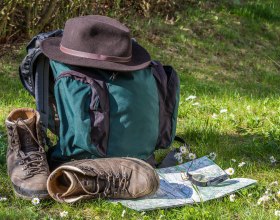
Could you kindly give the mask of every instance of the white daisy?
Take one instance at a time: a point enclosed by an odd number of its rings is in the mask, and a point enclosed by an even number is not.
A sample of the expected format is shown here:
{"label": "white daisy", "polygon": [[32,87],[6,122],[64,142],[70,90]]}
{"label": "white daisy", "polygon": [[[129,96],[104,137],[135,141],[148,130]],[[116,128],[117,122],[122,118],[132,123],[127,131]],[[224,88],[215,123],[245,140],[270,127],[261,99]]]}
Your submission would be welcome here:
{"label": "white daisy", "polygon": [[275,216],[276,216],[280,217],[280,210],[275,210]]}
{"label": "white daisy", "polygon": [[244,162],[242,162],[238,164],[238,167],[241,167],[245,165],[247,163]]}
{"label": "white daisy", "polygon": [[64,211],[60,212],[60,217],[63,218],[68,216],[68,211]]}
{"label": "white daisy", "polygon": [[187,152],[187,148],[185,146],[181,146],[180,148],[180,152],[183,154],[186,154]]}
{"label": "white daisy", "polygon": [[40,203],[40,199],[38,198],[33,198],[31,201],[34,206],[35,204],[35,206],[39,204]]}
{"label": "white daisy", "polygon": [[267,188],[264,194],[268,196],[271,196],[271,191],[268,187],[268,190]]}
{"label": "white daisy", "polygon": [[231,159],[231,161],[235,163],[236,161],[236,159]]}
{"label": "white daisy", "polygon": [[270,200],[270,197],[267,195],[263,195],[265,196],[260,197],[258,200],[257,204],[259,205],[266,202]]}
{"label": "white daisy", "polygon": [[231,175],[235,174],[233,173],[235,172],[233,168],[229,168],[225,170],[226,173],[231,176]]}
{"label": "white daisy", "polygon": [[234,202],[235,200],[236,195],[234,194],[232,194],[229,196],[230,202]]}
{"label": "white daisy", "polygon": [[215,160],[215,159],[217,155],[215,152],[211,152],[209,155],[209,157],[211,160]]}
{"label": "white daisy", "polygon": [[193,106],[199,106],[201,104],[198,102],[196,102],[191,105]]}
{"label": "white daisy", "polygon": [[189,159],[194,160],[196,158],[196,154],[192,153],[189,153],[188,156]]}
{"label": "white daisy", "polygon": [[280,189],[276,194],[276,195],[280,200]]}
{"label": "white daisy", "polygon": [[5,201],[7,201],[7,198],[5,197],[0,197],[0,202]]}
{"label": "white daisy", "polygon": [[127,210],[123,210],[121,216],[123,218],[124,218],[126,211]]}
{"label": "white daisy", "polygon": [[278,186],[278,181],[274,181],[270,183],[269,186]]}
{"label": "white daisy", "polygon": [[177,159],[179,164],[182,164],[183,162],[183,158],[181,157]]}
{"label": "white daisy", "polygon": [[218,117],[218,115],[214,113],[213,113],[211,117],[214,119],[217,119]]}
{"label": "white daisy", "polygon": [[220,111],[221,115],[222,113],[226,113],[227,111],[227,109],[221,109]]}
{"label": "white daisy", "polygon": [[271,163],[273,164],[276,163],[276,158],[275,160],[274,156],[272,156],[269,158]]}
{"label": "white daisy", "polygon": [[196,96],[192,95],[191,95],[185,99],[186,101],[191,100],[193,100],[197,98]]}
{"label": "white daisy", "polygon": [[174,154],[174,158],[177,160],[182,157],[182,153],[179,152]]}

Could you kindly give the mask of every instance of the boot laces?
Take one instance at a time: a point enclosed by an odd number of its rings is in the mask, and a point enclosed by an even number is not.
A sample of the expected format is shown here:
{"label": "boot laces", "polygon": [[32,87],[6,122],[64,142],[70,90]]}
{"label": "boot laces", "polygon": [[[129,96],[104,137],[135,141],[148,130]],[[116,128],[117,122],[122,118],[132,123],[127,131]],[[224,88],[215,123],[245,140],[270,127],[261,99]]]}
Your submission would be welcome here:
{"label": "boot laces", "polygon": [[33,133],[26,123],[20,118],[18,118],[13,129],[9,134],[10,136],[11,134],[11,140],[12,144],[18,144],[19,140],[18,135],[15,135],[16,131],[15,131],[19,125],[20,121],[25,127],[31,136],[33,140],[37,143],[39,147],[38,151],[35,151],[28,146],[26,148],[27,153],[24,153],[22,150],[18,149],[17,151],[17,155],[21,160],[19,164],[23,166],[22,170],[26,170],[25,174],[26,178],[33,176],[40,173],[47,173],[48,171],[45,156],[45,152],[43,148],[40,144],[38,140]]}
{"label": "boot laces", "polygon": [[[76,175],[77,174],[74,174],[83,189],[87,194],[92,195],[102,194],[104,197],[113,196],[117,196],[122,194],[129,193],[128,189],[129,183],[129,176],[126,172],[120,173],[108,172],[108,173],[103,170],[105,172],[98,172],[96,178],[96,187],[95,192],[91,192],[87,190],[84,186],[85,182],[82,183]],[[104,180],[106,184],[103,192],[101,194],[100,190],[100,186],[101,182],[104,182]],[[83,167],[84,170],[92,170],[95,172],[97,172],[92,169],[93,168]]]}
{"label": "boot laces", "polygon": [[116,196],[121,194],[128,193],[128,189],[129,183],[128,175],[125,173],[120,173],[116,174],[112,173],[105,173],[105,175],[102,173],[104,175],[100,175],[101,179],[103,177],[105,177],[106,181],[106,185],[103,193],[105,197],[111,195]]}

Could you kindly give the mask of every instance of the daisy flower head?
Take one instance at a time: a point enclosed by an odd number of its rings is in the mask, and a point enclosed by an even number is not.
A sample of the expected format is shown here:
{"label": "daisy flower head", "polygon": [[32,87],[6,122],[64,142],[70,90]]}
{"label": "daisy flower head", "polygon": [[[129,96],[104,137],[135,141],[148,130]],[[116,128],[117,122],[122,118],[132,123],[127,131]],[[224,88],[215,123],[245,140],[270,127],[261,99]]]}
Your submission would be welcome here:
{"label": "daisy flower head", "polygon": [[242,167],[247,163],[244,162],[242,162],[238,164],[238,167]]}
{"label": "daisy flower head", "polygon": [[230,167],[231,168],[226,169],[225,171],[229,176],[230,174],[230,176],[234,174],[235,170],[234,169]]}
{"label": "daisy flower head", "polygon": [[215,152],[211,152],[209,155],[209,157],[211,160],[215,160],[215,159],[217,155]]}
{"label": "daisy flower head", "polygon": [[230,202],[234,202],[235,200],[236,195],[234,194],[232,194],[229,196]]}
{"label": "daisy flower head", "polygon": [[182,153],[176,153],[174,156],[174,158],[179,162],[177,163],[181,163],[179,164],[183,163]]}
{"label": "daisy flower head", "polygon": [[184,154],[188,153],[187,152],[187,148],[184,146],[182,146],[179,148],[181,153]]}
{"label": "daisy flower head", "polygon": [[194,160],[196,158],[196,154],[192,153],[189,153],[188,156],[189,159]]}
{"label": "daisy flower head", "polygon": [[271,198],[267,195],[263,195],[265,196],[260,197],[258,200],[257,204],[260,205],[260,204],[268,202],[270,199]]}
{"label": "daisy flower head", "polygon": [[37,205],[40,203],[40,199],[36,197],[31,200],[32,204],[36,206]]}
{"label": "daisy flower head", "polygon": [[276,158],[275,160],[274,156],[272,156],[269,158],[271,163],[273,164],[276,163]]}
{"label": "daisy flower head", "polygon": [[217,119],[218,117],[218,115],[214,113],[213,113],[211,117],[214,119]]}
{"label": "daisy flower head", "polygon": [[123,218],[124,218],[126,211],[127,210],[123,210],[121,216]]}
{"label": "daisy flower head", "polygon": [[182,157],[182,153],[179,152],[174,154],[174,158],[177,160]]}
{"label": "daisy flower head", "polygon": [[280,217],[280,210],[275,210],[275,216],[276,216]]}
{"label": "daisy flower head", "polygon": [[270,183],[269,186],[278,186],[278,181],[274,181]]}
{"label": "daisy flower head", "polygon": [[221,109],[220,112],[222,114],[227,112],[227,109]]}
{"label": "daisy flower head", "polygon": [[201,104],[198,102],[196,102],[191,105],[193,106],[199,106]]}
{"label": "daisy flower head", "polygon": [[185,99],[186,101],[191,100],[193,100],[197,98],[196,96],[192,95],[191,95]]}
{"label": "daisy flower head", "polygon": [[63,218],[68,216],[68,211],[64,211],[60,212],[60,217]]}
{"label": "daisy flower head", "polygon": [[268,190],[267,188],[264,194],[268,196],[271,196],[271,191],[268,187]]}
{"label": "daisy flower head", "polygon": [[0,197],[0,202],[5,201],[7,201],[7,197]]}
{"label": "daisy flower head", "polygon": [[183,163],[183,158],[181,157],[177,159],[178,163],[181,164]]}
{"label": "daisy flower head", "polygon": [[276,195],[280,200],[280,189],[276,194]]}

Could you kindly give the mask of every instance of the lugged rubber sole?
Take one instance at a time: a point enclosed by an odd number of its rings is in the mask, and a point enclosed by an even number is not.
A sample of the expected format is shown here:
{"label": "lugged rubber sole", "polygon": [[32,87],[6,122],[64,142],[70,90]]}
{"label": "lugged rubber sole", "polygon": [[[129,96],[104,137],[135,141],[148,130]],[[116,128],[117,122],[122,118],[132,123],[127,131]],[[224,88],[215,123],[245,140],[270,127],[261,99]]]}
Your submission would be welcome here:
{"label": "lugged rubber sole", "polygon": [[26,200],[32,200],[33,198],[46,199],[50,197],[47,190],[34,191],[32,190],[24,190],[12,183],[13,185],[13,190],[16,196]]}

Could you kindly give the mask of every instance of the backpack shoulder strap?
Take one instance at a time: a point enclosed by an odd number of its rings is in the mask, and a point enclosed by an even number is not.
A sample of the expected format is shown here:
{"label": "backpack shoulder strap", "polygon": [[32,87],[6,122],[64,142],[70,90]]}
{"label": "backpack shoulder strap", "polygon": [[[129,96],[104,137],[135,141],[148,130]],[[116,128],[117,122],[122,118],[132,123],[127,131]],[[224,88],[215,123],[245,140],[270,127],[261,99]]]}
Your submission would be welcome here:
{"label": "backpack shoulder strap", "polygon": [[47,130],[48,126],[49,102],[49,75],[50,77],[49,70],[49,60],[46,56],[42,54],[40,47],[40,43],[45,39],[52,37],[61,37],[63,34],[63,30],[56,30],[49,32],[45,33],[41,33],[33,37],[33,38],[28,44],[26,48],[27,52],[26,56],[23,60],[19,68],[19,74],[21,81],[23,85],[32,96],[35,96],[36,102],[36,106],[37,110],[40,114],[42,123],[45,129],[43,130]]}
{"label": "backpack shoulder strap", "polygon": [[40,54],[37,61],[35,72],[35,91],[36,107],[38,112],[40,113],[41,121],[43,125],[45,131],[46,131],[48,127],[49,107],[49,68],[50,68],[49,64],[49,60],[45,55],[41,54]]}
{"label": "backpack shoulder strap", "polygon": [[158,61],[151,61],[151,65],[154,69],[153,74],[156,80],[158,88],[160,91],[161,97],[159,98],[163,100],[161,101],[164,102],[166,98],[167,94],[167,87],[165,86],[167,83],[167,76],[164,69],[163,65]]}

